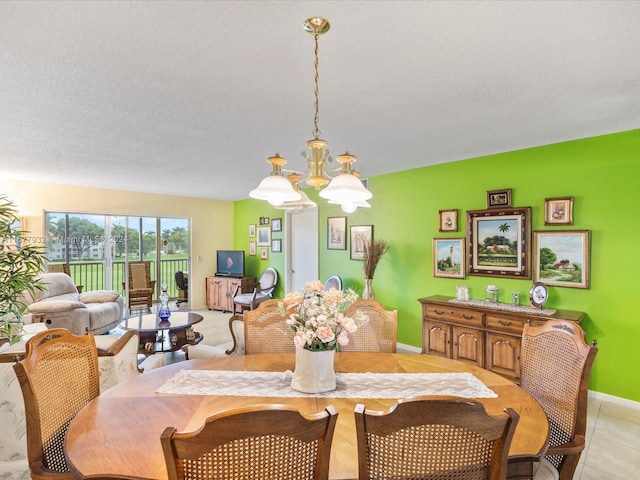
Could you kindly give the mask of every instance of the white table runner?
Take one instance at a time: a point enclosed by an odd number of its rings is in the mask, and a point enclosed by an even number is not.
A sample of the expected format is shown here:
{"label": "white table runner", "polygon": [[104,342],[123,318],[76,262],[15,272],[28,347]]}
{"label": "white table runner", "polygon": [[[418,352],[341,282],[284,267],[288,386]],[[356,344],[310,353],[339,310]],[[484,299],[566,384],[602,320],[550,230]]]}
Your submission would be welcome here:
{"label": "white table runner", "polygon": [[280,372],[201,370],[181,370],[155,392],[166,394],[197,395],[289,397],[364,398],[403,398],[419,395],[445,395],[469,398],[497,398],[496,394],[470,373],[336,373],[336,390],[319,394],[306,394],[294,390],[290,387],[292,371]]}

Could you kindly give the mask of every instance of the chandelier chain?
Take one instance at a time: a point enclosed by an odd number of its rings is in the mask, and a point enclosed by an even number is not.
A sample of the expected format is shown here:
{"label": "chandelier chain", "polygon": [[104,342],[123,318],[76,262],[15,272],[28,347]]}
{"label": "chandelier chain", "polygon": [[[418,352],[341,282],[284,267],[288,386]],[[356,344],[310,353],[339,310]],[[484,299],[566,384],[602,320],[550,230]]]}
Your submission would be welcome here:
{"label": "chandelier chain", "polygon": [[315,108],[314,125],[314,129],[312,133],[315,139],[319,138],[321,133],[318,127],[319,121],[319,68],[318,70],[319,62],[319,34],[316,32],[314,36],[315,40],[315,59],[314,63],[315,71],[314,81],[315,87],[314,92],[315,100],[314,104]]}

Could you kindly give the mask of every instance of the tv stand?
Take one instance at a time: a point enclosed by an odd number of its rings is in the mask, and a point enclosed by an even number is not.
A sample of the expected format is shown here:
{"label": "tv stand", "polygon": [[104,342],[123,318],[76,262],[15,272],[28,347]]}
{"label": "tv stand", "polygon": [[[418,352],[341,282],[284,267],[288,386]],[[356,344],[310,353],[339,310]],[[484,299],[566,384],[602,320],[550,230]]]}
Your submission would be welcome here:
{"label": "tv stand", "polygon": [[243,277],[221,276],[218,275],[206,278],[206,301],[208,310],[220,310],[224,312],[229,312],[233,311],[233,294],[239,286],[239,293],[250,293],[255,286],[256,282],[255,277]]}

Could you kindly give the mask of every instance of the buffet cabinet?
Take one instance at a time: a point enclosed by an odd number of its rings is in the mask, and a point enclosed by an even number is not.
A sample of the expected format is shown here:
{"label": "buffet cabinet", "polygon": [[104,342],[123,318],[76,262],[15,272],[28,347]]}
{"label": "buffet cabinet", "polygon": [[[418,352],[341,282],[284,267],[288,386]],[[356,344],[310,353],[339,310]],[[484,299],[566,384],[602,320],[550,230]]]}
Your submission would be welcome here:
{"label": "buffet cabinet", "polygon": [[240,278],[224,277],[215,277],[206,277],[206,301],[208,310],[220,310],[224,312],[233,311],[233,296],[238,287],[238,294],[243,293],[251,293],[256,283],[255,277],[244,277]]}
{"label": "buffet cabinet", "polygon": [[453,298],[441,295],[418,299],[422,306],[423,334],[422,352],[468,362],[502,375],[518,383],[520,372],[520,352],[522,332],[525,323],[536,325],[551,319],[572,321],[577,323],[581,322],[585,314],[581,312],[557,309],[552,315],[533,313],[525,307],[520,311],[502,310],[483,306],[479,301],[472,304],[448,302]]}

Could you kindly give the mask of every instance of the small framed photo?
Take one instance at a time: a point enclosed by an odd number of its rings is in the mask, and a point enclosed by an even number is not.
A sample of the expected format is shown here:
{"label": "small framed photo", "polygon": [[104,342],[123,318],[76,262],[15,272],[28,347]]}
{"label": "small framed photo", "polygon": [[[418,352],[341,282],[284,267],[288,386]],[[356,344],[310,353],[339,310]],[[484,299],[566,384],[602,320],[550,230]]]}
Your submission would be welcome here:
{"label": "small framed photo", "polygon": [[573,225],[573,197],[559,197],[555,198],[545,198],[545,219],[544,224],[548,226],[553,225]]}
{"label": "small framed photo", "polygon": [[271,247],[272,253],[281,253],[282,251],[282,240],[280,239],[273,239],[272,242]]}
{"label": "small framed photo", "polygon": [[254,224],[249,224],[249,236],[250,238],[254,238],[256,235],[256,225]]}
{"label": "small framed photo", "polygon": [[249,255],[254,256],[256,255],[256,243],[255,241],[251,241],[250,243],[249,241]]}
{"label": "small framed photo", "polygon": [[271,220],[267,217],[259,217],[259,224],[262,225],[269,225],[270,221]]}
{"label": "small framed photo", "polygon": [[590,230],[576,230],[574,231],[536,231],[533,238],[535,257],[534,281],[553,286],[589,289],[589,256]]}
{"label": "small framed photo", "polygon": [[347,221],[346,217],[327,217],[327,250],[346,250],[346,229]]}
{"label": "small framed photo", "polygon": [[512,201],[512,189],[503,189],[499,190],[486,191],[486,208],[502,208],[511,207]]}
{"label": "small framed photo", "polygon": [[271,220],[272,233],[273,232],[281,232],[282,230],[282,218],[275,218]]}
{"label": "small framed photo", "polygon": [[434,277],[465,278],[465,259],[464,238],[441,239],[433,238],[433,257]]}
{"label": "small framed photo", "polygon": [[452,210],[439,210],[439,231],[442,232],[452,231],[455,232],[458,230],[457,221],[457,208]]}
{"label": "small framed photo", "polygon": [[261,226],[257,228],[257,246],[264,246],[269,247],[271,244],[271,230],[269,226]]}
{"label": "small framed photo", "polygon": [[267,260],[268,258],[268,248],[263,247],[263,248],[260,249],[260,256],[261,260]]}
{"label": "small framed photo", "polygon": [[350,226],[350,256],[351,260],[363,260],[365,245],[368,245],[373,237],[373,225]]}

